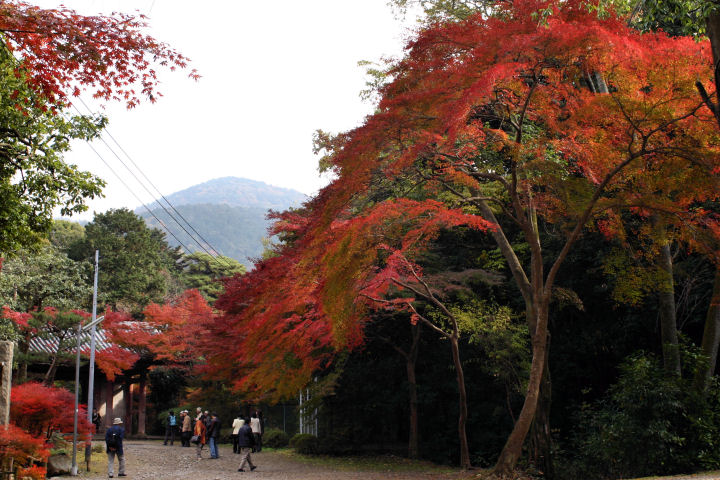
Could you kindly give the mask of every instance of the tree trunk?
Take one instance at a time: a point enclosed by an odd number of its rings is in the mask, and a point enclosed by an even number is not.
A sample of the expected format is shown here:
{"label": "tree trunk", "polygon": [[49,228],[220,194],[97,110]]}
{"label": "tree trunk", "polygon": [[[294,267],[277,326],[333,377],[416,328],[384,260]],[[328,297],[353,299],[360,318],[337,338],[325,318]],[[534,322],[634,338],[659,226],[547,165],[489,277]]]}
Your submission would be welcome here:
{"label": "tree trunk", "polygon": [[463,369],[460,361],[458,340],[457,335],[452,335],[450,338],[453,360],[456,371],[459,394],[459,407],[458,430],[460,445],[460,466],[464,469],[469,469],[471,465],[470,460],[466,431],[467,411],[467,398],[465,386]]}
{"label": "tree trunk", "polygon": [[[536,328],[532,340],[532,360],[526,396],[522,409],[511,433],[497,461],[493,471],[497,476],[510,476],[522,453],[522,447],[536,413],[537,409],[541,384],[546,365],[546,361],[548,333],[547,323],[548,319],[548,306],[546,301],[536,309]],[[535,295],[535,298],[540,298],[540,295]]]}
{"label": "tree trunk", "polygon": [[719,125],[720,125],[720,11],[716,10],[708,15],[706,23],[707,34],[709,38],[713,55],[713,59],[715,67],[714,72],[714,77],[716,93],[715,109],[712,109],[715,115]]}
{"label": "tree trunk", "polygon": [[138,404],[138,430],[137,434],[142,438],[146,438],[146,375],[143,371],[140,376],[138,393],[139,397]]}
{"label": "tree trunk", "polygon": [[406,367],[409,387],[410,421],[409,429],[408,452],[409,458],[414,459],[419,458],[419,439],[418,416],[418,402],[416,372],[416,365],[420,332],[420,325],[416,324],[411,326],[412,334],[412,343],[410,351],[406,358]]}
{"label": "tree trunk", "polygon": [[550,343],[548,338],[546,350],[545,365],[543,376],[540,386],[537,410],[533,422],[531,429],[530,436],[532,444],[532,457],[533,461],[537,467],[543,474],[543,478],[550,480],[555,477],[552,452],[552,439],[550,425],[550,416],[552,396],[552,385],[549,366],[549,353]]}
{"label": "tree trunk", "polygon": [[57,361],[59,354],[58,352],[55,352],[52,358],[51,363],[45,375],[44,380],[44,384],[48,386],[52,386],[57,369]]}
{"label": "tree trunk", "polygon": [[29,349],[30,336],[28,333],[25,337],[18,342],[18,349],[19,353],[18,357],[18,367],[16,381],[15,383],[19,384],[23,383],[27,381],[27,373],[28,365],[27,360]]}
{"label": "tree trunk", "polygon": [[677,375],[681,375],[681,370],[679,346],[677,330],[673,272],[672,258],[669,241],[663,238],[662,240],[658,263],[663,273],[662,280],[664,281],[660,287],[659,296],[659,301],[661,336],[664,368],[669,373]]}
{"label": "tree trunk", "polygon": [[716,267],[712,294],[706,316],[705,326],[701,344],[702,351],[707,360],[707,364],[702,368],[698,368],[694,381],[695,388],[699,392],[705,392],[716,366],[718,353],[718,349],[720,342],[720,268]]}

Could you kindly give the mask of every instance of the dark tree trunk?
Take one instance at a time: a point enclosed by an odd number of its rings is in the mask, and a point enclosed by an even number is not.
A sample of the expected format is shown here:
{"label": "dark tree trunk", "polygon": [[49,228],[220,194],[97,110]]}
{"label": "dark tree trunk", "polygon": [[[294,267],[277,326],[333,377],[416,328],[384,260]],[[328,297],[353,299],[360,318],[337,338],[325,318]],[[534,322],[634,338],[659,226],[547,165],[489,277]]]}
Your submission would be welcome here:
{"label": "dark tree trunk", "polygon": [[52,357],[50,365],[45,375],[44,380],[44,384],[48,386],[52,386],[56,374],[57,368],[57,363],[59,352],[55,352]]}
{"label": "dark tree trunk", "polygon": [[707,92],[699,79],[696,83],[697,88],[703,100],[714,115],[720,127],[720,10],[716,10],[708,15],[706,22],[706,26],[707,34],[710,40],[713,57],[714,67],[715,99],[713,100]]}
{"label": "dark tree trunk", "polygon": [[681,369],[676,317],[676,307],[674,293],[673,264],[669,241],[662,239],[662,242],[658,262],[663,274],[662,277],[663,281],[658,294],[659,298],[661,337],[664,368],[669,373],[677,375],[681,375]]}
{"label": "dark tree trunk", "polygon": [[714,69],[714,77],[716,92],[716,108],[715,113],[720,126],[720,110],[716,109],[720,101],[720,10],[717,10],[709,14],[706,22],[707,34],[710,40],[715,68]]}
{"label": "dark tree trunk", "polygon": [[699,368],[694,379],[695,387],[698,392],[705,392],[716,366],[718,353],[718,349],[720,342],[720,268],[716,268],[712,294],[706,316],[705,326],[701,345],[702,351],[707,360],[707,363],[704,368]]}
{"label": "dark tree trunk", "polygon": [[28,365],[27,360],[29,349],[30,334],[29,334],[19,341],[18,346],[19,355],[18,364],[17,375],[15,381],[16,385],[27,381],[27,375]]}
{"label": "dark tree trunk", "polygon": [[549,366],[549,352],[550,342],[548,338],[548,343],[546,351],[545,367],[540,388],[537,408],[530,434],[531,443],[532,459],[536,466],[543,474],[545,479],[552,480],[555,476],[553,463],[552,446],[552,439],[550,425],[550,416],[552,397],[552,385]]}
{"label": "dark tree trunk", "polygon": [[471,465],[470,461],[469,450],[466,431],[467,413],[467,396],[465,387],[464,376],[459,354],[458,338],[455,334],[450,337],[453,361],[456,370],[459,395],[459,407],[458,430],[460,445],[460,466],[464,469],[469,469]]}
{"label": "dark tree trunk", "polygon": [[501,477],[511,475],[522,453],[522,448],[536,414],[539,401],[541,383],[546,366],[547,344],[547,305],[541,305],[537,313],[536,329],[532,339],[532,347],[533,353],[528,385],[524,403],[520,413],[493,470],[495,474]]}
{"label": "dark tree trunk", "polygon": [[412,345],[409,353],[406,358],[406,366],[409,388],[410,423],[409,428],[408,453],[409,458],[414,459],[419,458],[419,438],[418,415],[418,402],[416,372],[416,365],[418,353],[418,347],[420,335],[420,325],[416,324],[411,326],[412,334]]}

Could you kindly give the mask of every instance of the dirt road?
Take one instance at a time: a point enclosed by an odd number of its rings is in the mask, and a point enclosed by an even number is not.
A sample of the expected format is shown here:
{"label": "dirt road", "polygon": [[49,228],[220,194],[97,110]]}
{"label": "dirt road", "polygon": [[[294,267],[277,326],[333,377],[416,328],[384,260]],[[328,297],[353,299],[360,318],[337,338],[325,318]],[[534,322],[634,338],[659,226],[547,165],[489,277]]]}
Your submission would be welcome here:
{"label": "dirt road", "polygon": [[[230,479],[275,480],[419,480],[438,480],[459,479],[459,473],[447,474],[435,472],[398,472],[352,471],[342,470],[300,462],[278,452],[263,452],[252,455],[252,461],[259,467],[253,472],[237,472],[241,455],[233,454],[230,445],[221,445],[219,449],[220,459],[210,459],[207,445],[203,451],[203,458],[198,461],[194,446],[190,448],[180,447],[177,443],[173,446],[165,446],[159,441],[126,441],[124,446],[126,459],[127,480],[152,479],[175,480],[219,480]],[[90,473],[80,473],[83,480],[98,480],[107,478],[107,465],[106,454],[95,454]],[[118,472],[116,459],[115,470],[116,479]]]}

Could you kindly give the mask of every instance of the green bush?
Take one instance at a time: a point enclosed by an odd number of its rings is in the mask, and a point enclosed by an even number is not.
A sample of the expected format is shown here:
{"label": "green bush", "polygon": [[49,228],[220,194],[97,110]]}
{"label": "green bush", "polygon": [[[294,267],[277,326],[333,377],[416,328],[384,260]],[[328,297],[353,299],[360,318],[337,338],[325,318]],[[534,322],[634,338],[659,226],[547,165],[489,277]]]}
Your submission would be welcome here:
{"label": "green bush", "polygon": [[264,432],[262,439],[263,445],[272,448],[280,448],[288,446],[290,439],[288,435],[283,431],[279,429],[269,429]]}
{"label": "green bush", "polygon": [[[692,386],[692,368],[688,368],[688,379],[667,373],[658,359],[650,355],[640,354],[629,358],[622,366],[618,382],[610,388],[606,396],[592,405],[586,405],[581,413],[578,435],[570,449],[575,458],[565,471],[583,472],[584,478],[624,478],[663,474],[686,473],[701,469],[712,469],[720,467],[720,416],[718,390],[715,383],[709,388],[707,397],[697,393]],[[691,356],[685,352],[687,366],[692,364]]]}
{"label": "green bush", "polygon": [[292,448],[297,452],[303,454],[316,454],[318,451],[318,439],[316,436],[309,434],[296,434],[291,438],[289,443]]}
{"label": "green bush", "polygon": [[354,451],[354,447],[345,436],[338,434],[332,434],[334,435],[324,436],[318,439],[318,453],[326,455],[345,455],[350,454]]}

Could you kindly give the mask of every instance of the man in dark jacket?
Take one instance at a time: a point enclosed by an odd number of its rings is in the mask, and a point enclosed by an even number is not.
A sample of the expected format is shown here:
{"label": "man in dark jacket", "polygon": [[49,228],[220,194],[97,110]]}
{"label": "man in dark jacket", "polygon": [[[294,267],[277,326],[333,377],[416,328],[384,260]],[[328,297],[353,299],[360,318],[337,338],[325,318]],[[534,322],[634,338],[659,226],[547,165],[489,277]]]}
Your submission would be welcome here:
{"label": "man in dark jacket", "polygon": [[250,455],[254,444],[254,438],[252,430],[249,424],[249,419],[245,417],[244,422],[245,422],[238,432],[238,447],[240,448],[241,458],[241,463],[238,472],[245,472],[244,467],[246,463],[250,466],[250,472],[258,468],[252,463]]}
{"label": "man in dark jacket", "polygon": [[108,458],[108,477],[112,478],[114,474],[114,458],[117,453],[119,464],[119,477],[125,477],[125,462],[123,446],[124,428],[121,426],[123,422],[121,418],[115,418],[111,427],[107,429],[105,436],[106,446],[106,450]]}
{"label": "man in dark jacket", "polygon": [[213,412],[211,416],[211,420],[207,431],[207,435],[209,439],[210,458],[215,459],[219,458],[218,449],[217,445],[220,434],[220,422],[216,412]]}

